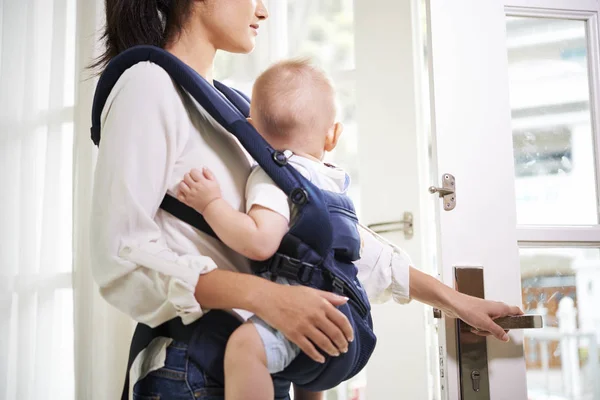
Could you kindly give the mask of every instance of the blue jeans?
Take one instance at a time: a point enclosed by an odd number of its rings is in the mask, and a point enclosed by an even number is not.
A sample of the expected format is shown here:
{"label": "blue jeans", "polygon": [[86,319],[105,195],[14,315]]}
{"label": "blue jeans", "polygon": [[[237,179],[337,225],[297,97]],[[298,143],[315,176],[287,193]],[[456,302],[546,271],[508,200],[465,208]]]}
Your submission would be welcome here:
{"label": "blue jeans", "polygon": [[173,341],[167,349],[165,367],[150,373],[134,385],[133,394],[133,400],[224,400],[224,388],[210,378],[193,362],[189,360],[187,353],[187,344]]}

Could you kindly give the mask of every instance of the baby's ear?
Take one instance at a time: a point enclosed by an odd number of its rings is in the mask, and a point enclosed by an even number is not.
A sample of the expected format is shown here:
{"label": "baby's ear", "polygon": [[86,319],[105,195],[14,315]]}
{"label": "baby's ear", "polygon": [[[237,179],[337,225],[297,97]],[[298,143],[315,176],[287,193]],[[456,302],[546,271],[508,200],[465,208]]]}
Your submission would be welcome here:
{"label": "baby's ear", "polygon": [[330,152],[335,148],[341,135],[343,131],[343,124],[340,122],[336,122],[330,129],[326,137],[325,144],[325,151]]}
{"label": "baby's ear", "polygon": [[247,122],[254,126],[254,125],[253,121],[251,117],[248,117],[246,118]]}

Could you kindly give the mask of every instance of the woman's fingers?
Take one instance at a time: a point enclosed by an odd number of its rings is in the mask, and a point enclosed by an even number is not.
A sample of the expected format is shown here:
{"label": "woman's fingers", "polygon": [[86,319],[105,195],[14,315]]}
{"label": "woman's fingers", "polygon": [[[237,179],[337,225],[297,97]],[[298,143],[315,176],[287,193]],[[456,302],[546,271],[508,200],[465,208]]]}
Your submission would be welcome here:
{"label": "woman's fingers", "polygon": [[352,327],[344,314],[333,305],[332,301],[338,304],[345,304],[348,299],[330,293],[307,287],[299,286],[276,285],[272,291],[274,301],[270,301],[258,310],[257,314],[271,325],[281,331],[305,353],[315,361],[324,363],[325,359],[321,353],[337,356],[348,351],[348,337],[353,338]]}
{"label": "woman's fingers", "polygon": [[[471,332],[472,333],[476,335],[485,337],[492,336],[493,336],[492,333],[488,332],[489,331],[485,331],[474,329],[472,329]],[[506,330],[505,329],[505,333],[507,333],[510,331]]]}
{"label": "woman's fingers", "polygon": [[497,324],[490,319],[487,320],[487,321],[482,324],[483,325],[480,329],[488,332],[498,339],[504,342],[508,342],[509,340],[508,334]]}
{"label": "woman's fingers", "polygon": [[478,336],[489,337],[487,336],[492,336],[492,334],[490,332],[477,330],[478,329],[471,329],[471,331],[470,332]]}
{"label": "woman's fingers", "polygon": [[323,332],[315,327],[312,327],[308,329],[307,335],[308,339],[318,347],[328,354],[332,356],[340,356],[340,351],[328,336]]}
{"label": "woman's fingers", "polygon": [[339,349],[342,350],[342,346],[347,349],[347,343],[354,341],[354,333],[351,325],[347,317],[339,310],[331,305],[326,311],[326,315],[328,319],[333,325],[337,329],[334,333],[333,331],[329,335],[334,341],[338,346]]}
{"label": "woman's fingers", "polygon": [[[348,341],[347,336],[344,332],[346,323],[350,332],[352,332],[352,329],[346,317],[334,307],[333,312],[327,312],[317,326],[335,345],[338,351],[344,353],[348,351]],[[334,315],[333,319],[328,316],[335,313],[334,312],[341,314],[341,317]]]}
{"label": "woman's fingers", "polygon": [[300,336],[299,338],[295,339],[290,338],[305,354],[315,361],[320,363],[324,363],[325,359],[323,355],[318,351],[310,340],[304,336]]}
{"label": "woman's fingers", "polygon": [[[341,330],[343,336],[337,339],[338,348],[341,341],[347,342],[348,341],[353,341],[354,334],[350,323],[345,315],[335,307],[345,304],[348,300],[348,298],[334,294],[334,293],[323,291],[319,291],[319,293],[328,303],[328,307],[325,309],[327,317],[337,327]],[[332,339],[336,338],[330,336]]]}
{"label": "woman's fingers", "polygon": [[525,313],[519,307],[515,306],[509,306],[507,316],[518,315],[522,315]]}
{"label": "woman's fingers", "polygon": [[334,293],[321,290],[318,290],[319,295],[323,298],[325,299],[334,306],[340,306],[346,303],[349,299],[346,297],[335,294]]}

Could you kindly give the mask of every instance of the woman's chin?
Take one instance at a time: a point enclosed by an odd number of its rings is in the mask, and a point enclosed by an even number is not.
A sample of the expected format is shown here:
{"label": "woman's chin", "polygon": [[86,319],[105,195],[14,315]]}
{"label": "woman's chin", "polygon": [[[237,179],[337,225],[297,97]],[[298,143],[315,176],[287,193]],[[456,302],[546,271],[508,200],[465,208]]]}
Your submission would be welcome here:
{"label": "woman's chin", "polygon": [[241,49],[240,53],[246,54],[250,53],[254,50],[255,46],[255,43],[253,42],[249,44],[248,45],[243,47],[243,49]]}
{"label": "woman's chin", "polygon": [[228,52],[242,54],[246,54],[250,53],[254,50],[255,46],[255,38],[249,38],[243,42],[240,42],[226,48],[222,49]]}

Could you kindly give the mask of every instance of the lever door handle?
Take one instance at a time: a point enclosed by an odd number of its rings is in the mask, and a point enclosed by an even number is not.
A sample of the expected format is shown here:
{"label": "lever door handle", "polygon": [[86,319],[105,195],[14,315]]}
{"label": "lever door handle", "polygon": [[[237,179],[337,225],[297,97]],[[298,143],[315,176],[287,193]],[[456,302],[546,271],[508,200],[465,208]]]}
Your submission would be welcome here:
{"label": "lever door handle", "polygon": [[[543,328],[543,320],[541,315],[518,315],[514,316],[508,316],[495,319],[494,322],[505,330],[524,329],[536,329]],[[468,331],[474,328],[463,322],[462,321],[461,326],[462,331]],[[443,313],[439,310],[434,308],[433,314],[434,318],[441,318]]]}
{"label": "lever door handle", "polygon": [[402,220],[370,224],[368,228],[379,234],[383,233],[399,231],[403,231],[404,235],[407,240],[412,238],[414,234],[414,218],[412,212],[404,212]]}
{"label": "lever door handle", "polygon": [[541,315],[518,315],[516,316],[509,316],[496,319],[495,322],[502,328],[506,330],[521,329],[538,329],[543,327],[543,320]]}

